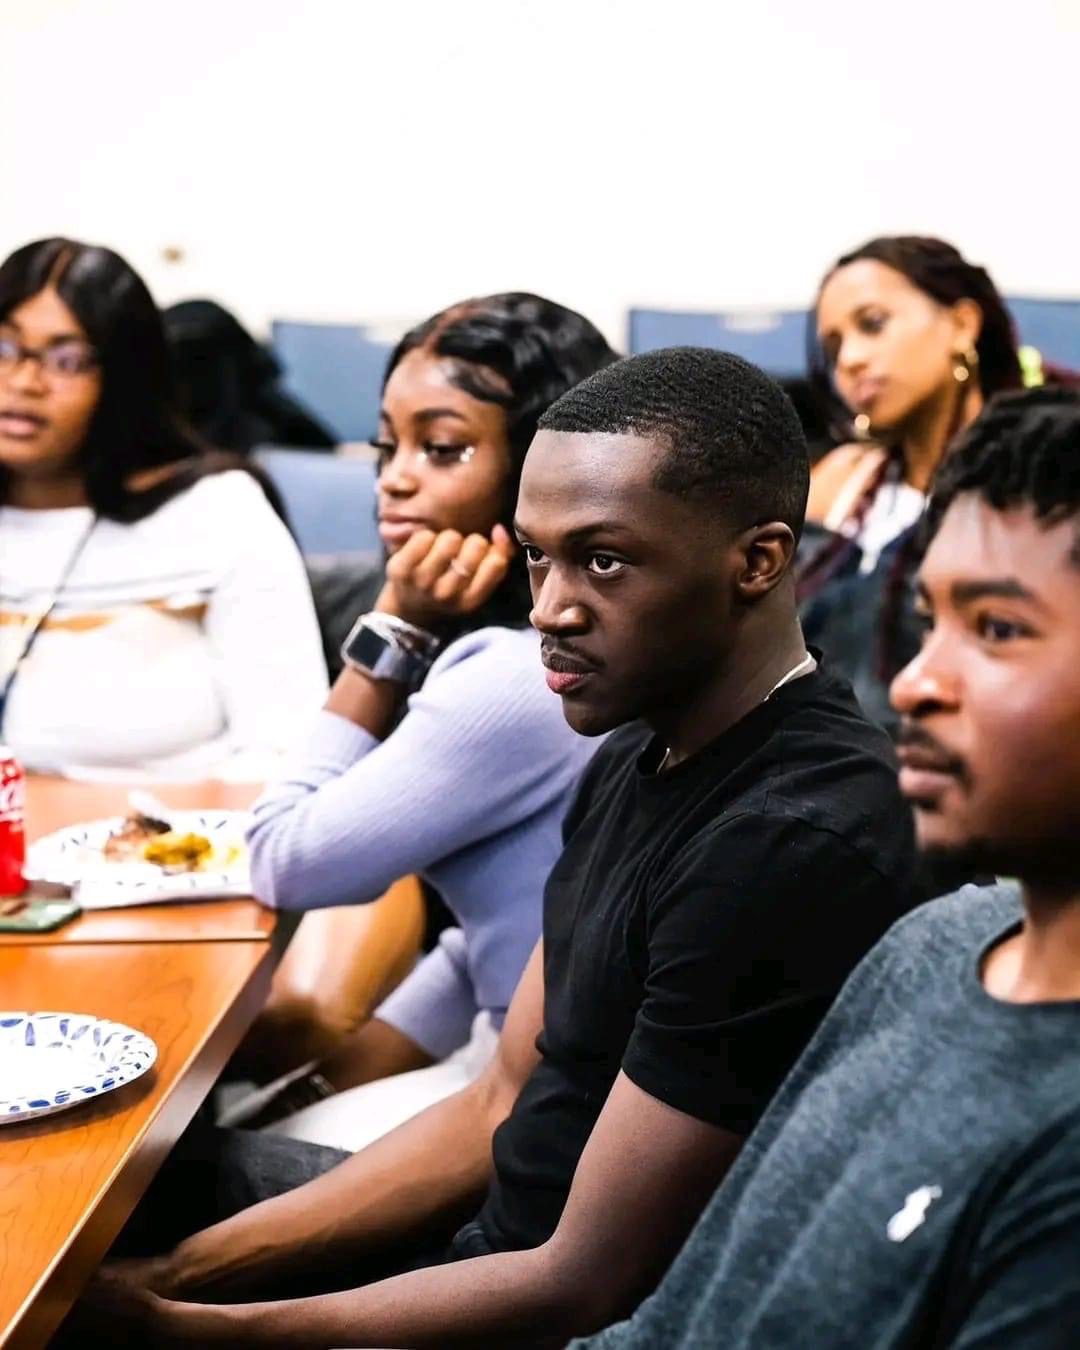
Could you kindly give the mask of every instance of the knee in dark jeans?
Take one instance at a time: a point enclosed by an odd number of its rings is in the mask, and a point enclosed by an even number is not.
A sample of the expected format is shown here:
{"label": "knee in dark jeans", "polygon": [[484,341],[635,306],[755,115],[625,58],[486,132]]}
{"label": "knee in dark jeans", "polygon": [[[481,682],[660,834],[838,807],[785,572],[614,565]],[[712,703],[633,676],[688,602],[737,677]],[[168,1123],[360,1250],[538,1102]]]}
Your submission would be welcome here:
{"label": "knee in dark jeans", "polygon": [[260,1202],[285,1193],[329,1171],[350,1156],[344,1151],[273,1135],[235,1129],[227,1130],[196,1123],[181,1138],[115,1244],[112,1255],[134,1256],[151,1255],[166,1251],[188,1236],[232,1216]]}

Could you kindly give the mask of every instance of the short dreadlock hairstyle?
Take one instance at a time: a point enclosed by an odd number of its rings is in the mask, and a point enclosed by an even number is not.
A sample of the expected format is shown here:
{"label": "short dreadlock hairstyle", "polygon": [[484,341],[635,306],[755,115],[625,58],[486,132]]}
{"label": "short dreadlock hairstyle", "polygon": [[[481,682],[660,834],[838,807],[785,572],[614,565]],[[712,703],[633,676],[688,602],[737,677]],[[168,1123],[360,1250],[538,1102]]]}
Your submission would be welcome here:
{"label": "short dreadlock hairstyle", "polygon": [[558,399],[539,419],[539,429],[570,433],[634,434],[659,440],[667,450],[654,476],[655,487],[686,499],[704,494],[722,500],[731,519],[742,528],[770,521],[786,522],[798,538],[803,524],[809,484],[808,448],[794,405],[779,385],[756,367],[737,356],[711,349],[675,346],[621,360],[591,376]]}
{"label": "short dreadlock hairstyle", "polygon": [[[975,492],[998,511],[1029,505],[1038,519],[1050,526],[1080,514],[1080,398],[1076,391],[1062,386],[1047,386],[1026,391],[999,395],[992,400],[952,450],[938,472],[925,517],[924,541],[929,544],[951,503],[962,493]],[[1072,556],[1080,566],[1080,538]]]}

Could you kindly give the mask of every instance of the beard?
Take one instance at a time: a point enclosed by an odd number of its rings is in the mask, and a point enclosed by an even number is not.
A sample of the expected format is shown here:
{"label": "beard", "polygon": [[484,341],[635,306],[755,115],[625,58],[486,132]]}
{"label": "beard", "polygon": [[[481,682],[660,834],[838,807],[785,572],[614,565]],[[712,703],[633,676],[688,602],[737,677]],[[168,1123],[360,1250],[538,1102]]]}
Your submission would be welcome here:
{"label": "beard", "polygon": [[949,890],[972,881],[983,886],[1002,880],[1017,880],[1027,885],[1058,890],[1080,890],[1080,862],[1076,839],[1009,840],[975,837],[955,843],[930,844],[919,849],[922,875],[937,882],[949,881]]}

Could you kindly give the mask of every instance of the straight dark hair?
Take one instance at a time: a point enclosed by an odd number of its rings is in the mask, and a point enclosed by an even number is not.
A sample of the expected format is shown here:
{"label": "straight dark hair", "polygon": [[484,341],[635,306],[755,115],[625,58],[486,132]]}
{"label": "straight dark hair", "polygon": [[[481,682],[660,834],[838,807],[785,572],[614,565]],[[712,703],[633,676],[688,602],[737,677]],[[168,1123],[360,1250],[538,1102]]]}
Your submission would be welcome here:
{"label": "straight dark hair", "polygon": [[[54,236],[18,248],[0,267],[0,320],[44,290],[52,287],[75,316],[96,352],[101,369],[101,395],[78,453],[77,465],[83,476],[90,507],[100,516],[125,523],[144,518],[206,474],[246,466],[239,458],[212,450],[183,422],[174,405],[168,350],[160,314],[143,280],[121,256],[106,248]],[[162,482],[144,491],[132,491],[128,483],[134,474],[174,464],[180,466]],[[0,504],[7,498],[10,472],[0,469]]]}

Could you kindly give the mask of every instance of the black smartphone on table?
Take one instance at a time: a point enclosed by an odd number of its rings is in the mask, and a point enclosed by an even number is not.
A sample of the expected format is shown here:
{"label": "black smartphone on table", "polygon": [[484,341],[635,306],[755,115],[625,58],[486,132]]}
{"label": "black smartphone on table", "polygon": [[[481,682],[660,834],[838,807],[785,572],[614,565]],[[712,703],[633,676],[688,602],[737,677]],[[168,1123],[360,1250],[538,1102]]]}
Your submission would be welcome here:
{"label": "black smartphone on table", "polygon": [[77,902],[68,898],[32,898],[25,900],[18,898],[0,898],[0,933],[41,933],[55,930],[77,917],[81,912],[81,908]]}

